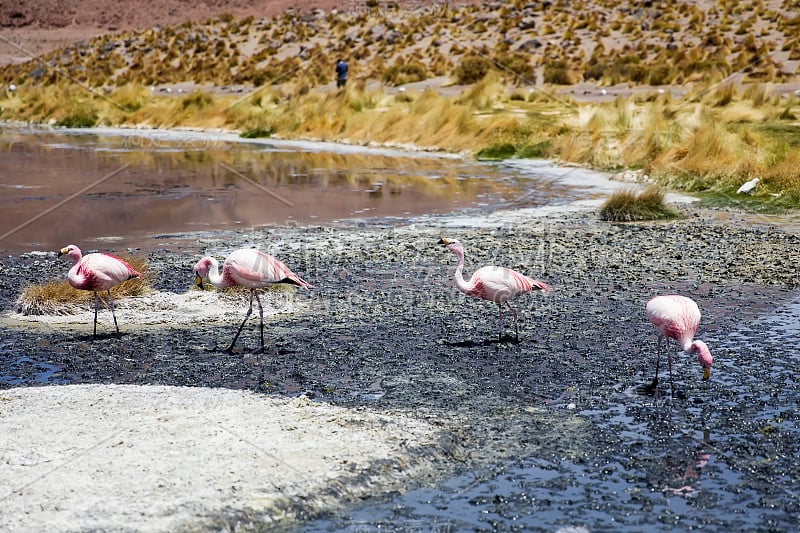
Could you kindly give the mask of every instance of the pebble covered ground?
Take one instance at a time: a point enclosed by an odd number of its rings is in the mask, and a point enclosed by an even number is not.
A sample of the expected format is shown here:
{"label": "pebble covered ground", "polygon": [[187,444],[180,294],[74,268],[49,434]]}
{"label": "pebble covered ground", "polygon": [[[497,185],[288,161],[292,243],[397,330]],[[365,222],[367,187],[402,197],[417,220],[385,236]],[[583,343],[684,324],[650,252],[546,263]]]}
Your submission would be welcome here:
{"label": "pebble covered ground", "polygon": [[[308,397],[342,406],[415,416],[451,435],[449,443],[432,453],[441,466],[405,488],[423,490],[460,473],[482,471],[492,480],[511,467],[515,477],[484,494],[476,494],[456,513],[460,494],[441,492],[442,520],[458,528],[543,530],[579,525],[593,531],[701,526],[714,530],[794,531],[800,526],[800,438],[797,384],[800,367],[796,307],[800,246],[796,235],[736,213],[686,207],[687,217],[671,222],[616,224],[599,222],[592,212],[533,218],[491,229],[449,225],[444,234],[435,217],[414,225],[396,227],[377,224],[311,228],[274,228],[248,232],[204,234],[184,250],[162,251],[149,255],[154,288],[165,293],[191,290],[191,267],[203,252],[217,255],[241,246],[256,246],[277,256],[316,288],[296,293],[298,311],[269,317],[267,354],[257,355],[257,320],[251,320],[233,354],[224,353],[239,320],[140,326],[122,321],[123,335],[91,340],[90,325],[21,324],[13,320],[14,303],[25,283],[65,276],[66,265],[44,256],[24,255],[1,260],[0,295],[7,325],[0,348],[0,388],[60,383],[150,384],[247,389],[268,395]],[[670,400],[667,374],[662,374],[659,398],[641,392],[654,370],[656,334],[644,315],[644,303],[654,295],[674,292],[693,296],[704,313],[698,336],[710,345],[715,361],[710,382],[701,382],[701,368],[683,353],[675,358],[676,397]],[[498,341],[496,305],[462,296],[451,281],[456,258],[436,243],[441,236],[459,239],[466,246],[466,275],[485,264],[501,264],[552,284],[554,293],[522,296],[515,302],[520,314],[520,342]],[[304,504],[298,501],[297,517],[318,519],[319,528],[352,526],[358,514],[303,514]],[[259,524],[260,516],[245,509],[232,509],[214,518],[216,525]],[[377,489],[369,508],[400,494]]]}

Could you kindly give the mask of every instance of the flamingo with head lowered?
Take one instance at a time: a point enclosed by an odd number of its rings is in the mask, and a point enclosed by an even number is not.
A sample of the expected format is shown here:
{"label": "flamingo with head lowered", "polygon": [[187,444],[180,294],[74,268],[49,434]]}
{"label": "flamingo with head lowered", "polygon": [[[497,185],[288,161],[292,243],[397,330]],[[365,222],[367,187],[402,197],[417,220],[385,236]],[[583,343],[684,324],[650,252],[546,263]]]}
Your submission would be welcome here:
{"label": "flamingo with head lowered", "polygon": [[458,240],[453,239],[441,238],[439,243],[455,254],[458,260],[454,276],[457,287],[466,295],[492,301],[498,304],[499,318],[499,340],[503,340],[503,308],[504,304],[511,310],[515,325],[515,340],[519,341],[518,317],[515,309],[510,305],[509,301],[518,295],[535,290],[539,290],[546,293],[551,291],[550,286],[545,282],[531,278],[511,269],[495,266],[486,266],[476,270],[468,281],[463,278],[464,256],[464,248]]}
{"label": "flamingo with head lowered", "polygon": [[74,262],[68,273],[68,280],[71,286],[77,289],[94,291],[95,308],[93,337],[96,337],[98,305],[98,298],[97,291],[107,290],[112,315],[118,336],[120,332],[115,315],[113,299],[110,292],[111,288],[125,281],[141,275],[125,261],[112,255],[101,253],[91,253],[83,256],[81,251],[76,245],[70,244],[60,250],[58,256],[66,255]]}
{"label": "flamingo with head lowered", "polygon": [[235,344],[247,320],[252,313],[254,297],[258,304],[260,323],[261,352],[264,352],[264,339],[263,308],[257,293],[258,289],[279,283],[291,284],[308,289],[312,286],[292,272],[284,263],[272,256],[254,249],[239,249],[228,255],[224,262],[221,275],[218,261],[213,257],[204,257],[194,265],[195,280],[198,287],[203,288],[202,279],[207,276],[210,283],[219,288],[235,286],[242,286],[250,289],[250,299],[249,308],[242,322],[227,351],[232,352]]}
{"label": "flamingo with head lowered", "polygon": [[[703,380],[709,380],[713,359],[708,347],[702,340],[693,340],[701,318],[701,313],[696,303],[690,298],[678,295],[663,295],[652,298],[646,305],[646,313],[649,320],[659,332],[656,372],[651,388],[657,391],[658,377],[662,340],[665,340],[668,348],[669,339],[675,340],[682,350],[690,355],[696,355],[699,363],[703,370]],[[671,392],[674,396],[674,387],[671,354],[668,350],[668,361],[670,376]]]}

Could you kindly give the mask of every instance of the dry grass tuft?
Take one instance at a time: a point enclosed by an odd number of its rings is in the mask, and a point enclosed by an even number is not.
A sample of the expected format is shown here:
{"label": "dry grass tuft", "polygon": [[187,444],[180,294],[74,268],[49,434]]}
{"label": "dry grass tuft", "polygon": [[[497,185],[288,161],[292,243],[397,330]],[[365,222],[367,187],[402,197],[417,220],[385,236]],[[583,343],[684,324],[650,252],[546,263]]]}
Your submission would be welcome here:
{"label": "dry grass tuft", "polygon": [[[39,285],[30,285],[24,288],[17,302],[17,312],[26,315],[69,315],[80,311],[89,302],[93,301],[94,296],[92,291],[74,289],[67,280],[49,282]],[[120,256],[143,276],[129,280],[111,289],[112,297],[116,300],[132,296],[140,296],[149,290],[148,271],[146,260],[132,256]],[[107,299],[105,292],[98,292],[99,298],[105,303]]]}
{"label": "dry grass tuft", "polygon": [[667,147],[655,159],[653,167],[659,174],[666,173],[703,177],[707,180],[731,177],[739,161],[739,140],[735,135],[727,131],[724,125],[708,120],[699,128],[689,134],[685,140]]}
{"label": "dry grass tuft", "polygon": [[455,103],[465,105],[477,110],[486,110],[491,109],[494,104],[504,98],[505,94],[505,89],[500,82],[499,76],[495,73],[491,72],[482,79],[469,87],[455,100]]}
{"label": "dry grass tuft", "polygon": [[676,218],[680,215],[673,209],[664,203],[664,191],[657,186],[652,185],[640,192],[630,189],[621,190],[613,194],[601,207],[599,214],[602,220],[620,222],[655,220],[664,220]]}
{"label": "dry grass tuft", "polygon": [[765,178],[765,182],[769,183],[771,187],[783,191],[795,191],[800,190],[800,148],[796,148],[787,154],[782,160],[778,162],[767,171]]}

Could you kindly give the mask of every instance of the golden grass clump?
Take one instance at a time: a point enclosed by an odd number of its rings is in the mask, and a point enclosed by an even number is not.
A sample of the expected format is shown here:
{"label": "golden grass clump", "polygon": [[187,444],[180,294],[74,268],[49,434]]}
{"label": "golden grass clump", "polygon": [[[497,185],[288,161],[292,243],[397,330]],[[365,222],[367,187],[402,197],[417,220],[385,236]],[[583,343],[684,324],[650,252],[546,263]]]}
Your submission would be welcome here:
{"label": "golden grass clump", "polygon": [[492,108],[495,102],[502,100],[505,96],[505,88],[500,82],[499,77],[496,72],[492,71],[479,81],[469,87],[456,99],[456,103],[469,106],[476,110],[486,110]]}
{"label": "golden grass clump", "polygon": [[553,152],[557,154],[559,159],[564,162],[584,164],[590,162],[597,152],[597,147],[604,141],[598,132],[590,132],[580,131],[578,132],[565,133],[557,137],[553,143]]}
{"label": "golden grass clump", "polygon": [[[93,301],[94,295],[92,291],[74,289],[66,280],[49,282],[39,285],[30,285],[24,288],[16,303],[18,313],[25,315],[67,315],[77,313],[83,309],[87,303]],[[145,259],[132,256],[120,256],[142,275],[141,276],[124,282],[111,289],[112,297],[116,300],[132,296],[139,296],[147,292],[150,287],[149,283],[148,266]],[[104,291],[98,293],[99,298],[105,303],[107,296]]]}
{"label": "golden grass clump", "polygon": [[601,220],[608,221],[621,222],[674,219],[679,216],[677,211],[665,204],[663,190],[655,185],[650,185],[645,190],[638,192],[632,189],[625,189],[615,192],[601,207],[599,213]]}
{"label": "golden grass clump", "polygon": [[662,155],[656,159],[657,167],[689,174],[716,177],[724,176],[732,174],[738,161],[737,146],[739,142],[735,135],[727,131],[723,125],[710,121],[695,131],[683,142],[664,151]]}
{"label": "golden grass clump", "polygon": [[716,88],[712,95],[712,105],[718,107],[723,107],[729,104],[737,97],[738,93],[737,87],[734,83],[725,83]]}
{"label": "golden grass clump", "polygon": [[147,106],[152,99],[151,91],[139,84],[126,84],[115,90],[111,95],[111,99],[120,110],[127,112],[134,112]]}
{"label": "golden grass clump", "polygon": [[800,190],[800,148],[796,148],[791,151],[780,161],[766,171],[765,180],[772,188],[780,190],[792,190],[796,191]]}

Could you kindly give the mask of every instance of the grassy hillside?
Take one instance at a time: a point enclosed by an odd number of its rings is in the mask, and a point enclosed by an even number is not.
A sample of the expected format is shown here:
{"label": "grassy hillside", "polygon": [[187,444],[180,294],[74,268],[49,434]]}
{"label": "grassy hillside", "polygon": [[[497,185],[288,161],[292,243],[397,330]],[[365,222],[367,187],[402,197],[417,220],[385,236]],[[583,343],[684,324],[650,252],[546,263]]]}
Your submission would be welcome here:
{"label": "grassy hillside", "polygon": [[352,3],[340,11],[288,12],[277,18],[236,20],[228,14],[213,20],[101,36],[51,53],[39,59],[0,69],[2,83],[52,83],[64,77],[96,87],[137,83],[147,85],[191,81],[198,83],[259,85],[301,80],[311,86],[331,81],[332,66],[338,55],[348,58],[355,76],[399,84],[447,74],[466,82],[475,82],[490,68],[495,68],[515,84],[549,83],[568,84],[587,79],[609,84],[624,82],[657,85],[719,80],[735,72],[743,72],[747,81],[780,81],[796,77],[800,56],[800,13],[797,1],[723,0],[712,2],[643,1],[622,3],[610,0],[529,2],[521,0],[455,7],[448,2],[424,3],[427,7],[406,10],[395,3],[370,0]]}

